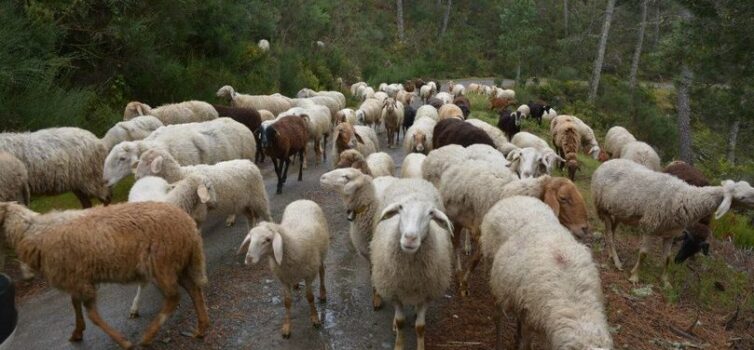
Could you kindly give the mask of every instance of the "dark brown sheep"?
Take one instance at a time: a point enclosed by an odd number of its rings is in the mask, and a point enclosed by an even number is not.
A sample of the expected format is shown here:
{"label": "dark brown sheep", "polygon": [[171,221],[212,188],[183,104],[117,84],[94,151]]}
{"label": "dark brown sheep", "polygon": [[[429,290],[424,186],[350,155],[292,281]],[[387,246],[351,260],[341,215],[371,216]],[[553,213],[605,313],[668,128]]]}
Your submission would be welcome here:
{"label": "dark brown sheep", "polygon": [[[707,240],[711,233],[709,226],[712,218],[711,215],[701,219],[699,222],[687,227],[684,231],[684,235],[675,239],[682,240],[683,243],[675,258],[675,263],[681,263],[690,257],[701,251],[708,256],[709,246]],[[672,175],[686,182],[691,185],[699,187],[709,186],[710,183],[701,171],[689,164],[682,161],[673,161],[665,167],[664,172]]]}
{"label": "dark brown sheep", "polygon": [[232,107],[212,104],[213,106],[218,113],[220,117],[228,117],[246,126],[253,133],[257,131],[261,123],[261,118],[259,113],[256,109],[248,108]]}
{"label": "dark brown sheep", "polygon": [[493,141],[486,132],[479,128],[456,118],[450,118],[439,121],[436,125],[433,131],[433,150],[449,144],[456,144],[467,147],[473,144],[487,144],[494,148],[495,146]]}
{"label": "dark brown sheep", "polygon": [[454,99],[453,103],[459,107],[463,112],[464,118],[468,118],[471,108],[471,104],[468,98],[464,96],[459,96]]}
{"label": "dark brown sheep", "polygon": [[427,104],[431,105],[437,109],[439,110],[443,104],[443,101],[437,98],[433,97],[432,97],[428,99]]}
{"label": "dark brown sheep", "polygon": [[267,155],[272,159],[278,179],[276,194],[281,194],[283,185],[287,178],[287,172],[292,156],[298,155],[300,167],[298,177],[298,181],[302,181],[303,160],[305,156],[308,138],[307,115],[300,116],[289,116],[281,118],[267,128],[263,135],[261,145]]}
{"label": "dark brown sheep", "polygon": [[499,112],[504,110],[514,102],[506,98],[494,97],[490,99],[490,110],[498,111]]}
{"label": "dark brown sheep", "polygon": [[581,138],[575,124],[571,122],[560,122],[552,132],[552,141],[558,155],[566,160],[564,165],[568,170],[568,177],[574,182],[576,170],[580,169],[580,164],[577,158],[578,151],[581,147]]}

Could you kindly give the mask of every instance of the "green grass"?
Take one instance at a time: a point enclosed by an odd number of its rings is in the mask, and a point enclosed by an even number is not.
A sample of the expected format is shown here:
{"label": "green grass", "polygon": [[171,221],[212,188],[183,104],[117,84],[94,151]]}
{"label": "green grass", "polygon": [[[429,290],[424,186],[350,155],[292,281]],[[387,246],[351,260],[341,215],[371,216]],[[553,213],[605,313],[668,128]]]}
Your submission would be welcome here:
{"label": "green grass", "polygon": [[[29,208],[40,213],[45,213],[54,210],[81,209],[81,204],[73,193],[66,193],[61,195],[51,196],[47,196],[33,197]],[[112,203],[124,202],[127,201],[129,191],[134,182],[133,176],[128,176],[128,177],[120,181],[113,190],[113,196]],[[98,201],[94,200],[92,204],[97,205]]]}
{"label": "green grass", "polygon": [[736,246],[754,248],[754,230],[751,228],[748,217],[741,215],[737,215],[732,212],[730,212],[718,220],[716,220],[712,223],[713,235],[719,239],[724,239],[731,238]]}

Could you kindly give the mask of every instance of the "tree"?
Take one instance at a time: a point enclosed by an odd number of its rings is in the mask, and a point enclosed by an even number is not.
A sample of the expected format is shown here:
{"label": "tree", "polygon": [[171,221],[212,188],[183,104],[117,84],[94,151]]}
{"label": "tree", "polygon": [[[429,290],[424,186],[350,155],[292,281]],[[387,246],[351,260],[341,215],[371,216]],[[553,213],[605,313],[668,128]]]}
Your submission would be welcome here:
{"label": "tree", "polygon": [[567,37],[568,35],[568,21],[569,17],[568,0],[564,0],[563,3],[563,11],[564,31],[564,36]]}
{"label": "tree", "polygon": [[647,18],[648,6],[649,0],[642,0],[642,9],[641,20],[638,32],[638,38],[632,61],[629,79],[629,87],[632,92],[635,87],[636,83],[640,59],[642,51],[642,45],[643,45],[645,29],[647,24]]}
{"label": "tree", "polygon": [[608,0],[607,7],[605,13],[605,19],[603,25],[601,37],[596,58],[595,58],[590,87],[590,92],[588,97],[588,101],[593,103],[596,98],[599,86],[604,59],[605,52],[607,44],[608,35],[610,28],[616,0]]}
{"label": "tree", "polygon": [[444,15],[441,29],[440,34],[439,36],[443,36],[445,33],[447,29],[450,14],[452,5],[452,0],[448,0],[447,6]]}
{"label": "tree", "polygon": [[500,16],[500,24],[503,33],[499,37],[499,47],[506,58],[512,62],[516,62],[516,82],[521,81],[521,70],[522,62],[527,61],[532,61],[537,49],[536,45],[530,45],[530,43],[535,42],[537,37],[542,31],[535,4],[533,0],[513,1],[510,5],[502,8]]}
{"label": "tree", "polygon": [[402,43],[405,40],[404,35],[404,27],[403,6],[403,0],[396,0],[397,14],[397,22],[399,39]]}
{"label": "tree", "polygon": [[690,102],[690,90],[693,78],[693,74],[688,65],[684,63],[681,68],[680,76],[676,83],[677,97],[677,123],[679,138],[679,158],[684,161],[690,164],[694,164],[692,145],[692,132],[690,122],[691,111]]}

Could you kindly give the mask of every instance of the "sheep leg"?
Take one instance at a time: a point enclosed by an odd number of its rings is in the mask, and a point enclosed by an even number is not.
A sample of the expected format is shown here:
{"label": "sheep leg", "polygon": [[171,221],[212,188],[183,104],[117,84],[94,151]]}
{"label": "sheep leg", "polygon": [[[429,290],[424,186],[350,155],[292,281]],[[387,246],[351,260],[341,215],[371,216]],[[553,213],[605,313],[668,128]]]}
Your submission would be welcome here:
{"label": "sheep leg", "polygon": [[162,308],[156,317],[151,322],[140,343],[140,345],[149,345],[152,341],[163,324],[176,309],[178,305],[180,296],[175,288],[171,291],[161,288],[165,297],[165,300]]}
{"label": "sheep leg", "polygon": [[[230,227],[234,225],[236,220],[236,216],[234,213],[233,215],[229,215],[226,219],[226,221],[225,223],[226,227]],[[251,224],[251,221],[250,222]]]}
{"label": "sheep leg", "polygon": [[319,288],[320,286],[319,295],[319,300],[324,302],[327,298],[326,294],[325,279],[325,271],[324,264],[321,264],[319,270]]}
{"label": "sheep leg", "polygon": [[[298,181],[302,181],[302,172],[303,168],[301,164],[300,163],[300,167],[298,177]],[[305,150],[299,153],[299,155],[301,158],[305,157]]]}
{"label": "sheep leg", "polygon": [[615,230],[617,227],[617,223],[614,223],[612,219],[607,215],[603,215],[602,219],[605,224],[606,235],[605,235],[608,246],[608,252],[610,257],[612,257],[615,266],[619,271],[623,270],[622,264],[618,256],[617,252],[615,248],[614,235]]}
{"label": "sheep leg", "polygon": [[322,156],[322,150],[320,146],[319,139],[320,138],[315,138],[313,143],[315,156],[315,166],[319,166],[320,160]]}
{"label": "sheep leg", "polygon": [[424,350],[425,346],[424,345],[425,323],[425,319],[427,308],[427,303],[421,303],[416,306],[417,312],[415,326],[416,333],[417,339],[417,350]]}
{"label": "sheep leg", "polygon": [[[373,287],[373,297],[372,295],[373,310],[377,311],[381,309],[382,305],[382,299],[378,292],[377,293],[376,288]],[[372,272],[372,268],[371,263],[369,265],[370,275],[371,277]]]}
{"label": "sheep leg", "polygon": [[664,287],[668,289],[672,288],[670,281],[669,283],[668,268],[671,261],[671,251],[672,247],[673,239],[678,233],[674,233],[666,238],[663,238],[663,271],[661,277]]}
{"label": "sheep leg", "polygon": [[496,330],[496,341],[495,350],[503,350],[504,348],[502,344],[502,338],[503,330],[502,317],[503,313],[500,305],[496,305],[494,314],[494,318]]}
{"label": "sheep leg", "polygon": [[393,325],[393,330],[396,334],[396,338],[395,343],[394,350],[402,350],[404,346],[403,345],[404,342],[402,329],[405,322],[405,316],[403,312],[403,305],[398,301],[394,301],[393,304],[395,312],[394,316]]}
{"label": "sheep leg", "polygon": [[641,242],[638,259],[634,267],[632,268],[631,273],[629,280],[630,281],[635,284],[639,282],[639,271],[642,261],[646,256],[650,248],[651,243],[650,236],[643,234],[641,236]]}
{"label": "sheep leg", "polygon": [[272,160],[276,174],[278,179],[276,191],[276,194],[281,194],[282,190],[283,182],[281,174],[282,166],[284,160],[279,160],[275,158],[272,158]]}
{"label": "sheep leg", "polygon": [[204,337],[209,326],[209,320],[207,308],[201,287],[195,284],[191,278],[185,277],[178,282],[188,293],[194,306],[198,322],[197,329],[192,335],[197,338],[202,338]]}
{"label": "sheep leg", "polygon": [[83,340],[83,333],[86,327],[83,317],[82,308],[82,301],[77,298],[72,296],[71,298],[75,314],[75,328],[69,340],[69,341],[73,342],[77,342]]}
{"label": "sheep leg", "polygon": [[290,160],[289,159],[285,159],[281,165],[282,169],[282,175],[283,177],[282,180],[284,184],[287,180],[287,172],[290,164]]}
{"label": "sheep leg", "polygon": [[323,137],[322,148],[323,150],[322,154],[323,158],[323,162],[326,161],[327,153],[325,150],[327,149],[326,143],[327,145],[327,140],[328,134],[325,134]]}
{"label": "sheep leg", "polygon": [[291,293],[292,293],[290,285],[284,285],[284,296],[285,316],[281,332],[283,338],[289,338],[291,331],[291,306],[292,302]]}
{"label": "sheep leg", "polygon": [[[134,346],[121,334],[116,330],[107,324],[101,317],[97,309],[96,304],[96,298],[94,296],[84,301],[84,305],[87,310],[88,317],[94,324],[100,328],[117,343],[120,347],[126,349],[130,349]],[[92,291],[94,288],[92,285]]]}
{"label": "sheep leg", "polygon": [[459,286],[461,296],[469,296],[468,285],[468,280],[471,274],[476,268],[478,264],[481,259],[481,249],[477,249],[469,262],[468,266],[461,279],[460,284],[460,288]]}
{"label": "sheep leg", "polygon": [[74,190],[73,192],[74,194],[80,202],[82,206],[84,209],[93,207],[92,206],[92,204],[91,200],[88,195],[78,190]]}
{"label": "sheep leg", "polygon": [[321,324],[314,301],[314,297],[312,289],[312,281],[305,280],[306,298],[310,308],[310,319],[314,328],[319,328]]}
{"label": "sheep leg", "polygon": [[471,255],[471,248],[472,250],[471,243],[472,234],[470,230],[466,228],[465,230],[464,228],[465,233],[464,242],[464,251],[465,255]]}
{"label": "sheep leg", "polygon": [[134,318],[138,318],[140,316],[138,310],[141,297],[143,288],[147,287],[146,286],[146,283],[142,283],[137,287],[137,291],[135,296],[132,302],[132,305],[130,309],[129,318],[134,319]]}

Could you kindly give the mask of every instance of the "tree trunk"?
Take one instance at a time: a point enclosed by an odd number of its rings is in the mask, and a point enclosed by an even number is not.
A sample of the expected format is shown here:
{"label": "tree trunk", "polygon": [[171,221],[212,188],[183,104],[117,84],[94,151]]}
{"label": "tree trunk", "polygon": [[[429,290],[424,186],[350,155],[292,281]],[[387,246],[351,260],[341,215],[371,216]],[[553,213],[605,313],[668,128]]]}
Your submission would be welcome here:
{"label": "tree trunk", "polygon": [[654,40],[653,46],[655,46],[655,47],[659,44],[660,38],[660,34],[661,12],[661,0],[655,0],[656,2],[656,11],[654,27],[654,36],[653,40]]}
{"label": "tree trunk", "polygon": [[398,33],[399,39],[402,43],[404,40],[404,30],[403,9],[403,0],[397,0],[397,19]]}
{"label": "tree trunk", "polygon": [[740,116],[735,116],[730,128],[728,136],[727,159],[731,164],[735,164],[735,156],[737,143],[737,139],[740,129],[740,124],[741,120]]}
{"label": "tree trunk", "polygon": [[629,81],[629,87],[632,92],[636,85],[637,76],[638,72],[639,64],[644,39],[644,35],[647,22],[647,16],[648,6],[649,0],[642,0],[642,14],[641,21],[638,32],[638,39],[634,54],[632,61],[630,74]]}
{"label": "tree trunk", "polygon": [[518,86],[518,85],[521,80],[521,62],[520,57],[517,64],[517,65],[515,81],[514,86]]}
{"label": "tree trunk", "polygon": [[564,36],[567,37],[568,35],[568,23],[569,15],[568,4],[568,0],[564,0],[563,8],[564,24]]}
{"label": "tree trunk", "polygon": [[677,83],[677,110],[678,112],[677,121],[679,137],[679,155],[680,159],[690,164],[693,164],[692,137],[692,133],[690,123],[690,101],[689,92],[693,77],[693,73],[687,65],[683,64],[680,78]]}
{"label": "tree trunk", "polygon": [[600,42],[598,48],[597,57],[595,58],[593,71],[588,99],[589,102],[594,102],[598,91],[601,74],[609,31],[616,1],[617,0],[608,0]]}
{"label": "tree trunk", "polygon": [[452,5],[452,0],[448,0],[448,3],[445,12],[444,16],[440,33],[440,36],[443,36],[445,32],[446,32]]}

